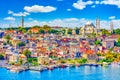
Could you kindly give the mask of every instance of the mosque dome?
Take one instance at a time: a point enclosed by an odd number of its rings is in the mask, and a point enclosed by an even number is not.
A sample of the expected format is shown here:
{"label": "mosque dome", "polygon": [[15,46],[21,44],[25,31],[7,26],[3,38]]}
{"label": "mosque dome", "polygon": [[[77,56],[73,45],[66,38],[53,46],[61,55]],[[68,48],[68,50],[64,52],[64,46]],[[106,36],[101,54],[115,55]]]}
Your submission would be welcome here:
{"label": "mosque dome", "polygon": [[85,23],[87,24],[85,25],[89,25],[93,23],[89,21]]}
{"label": "mosque dome", "polygon": [[85,25],[85,27],[91,27],[95,28],[94,24],[92,22],[88,21]]}

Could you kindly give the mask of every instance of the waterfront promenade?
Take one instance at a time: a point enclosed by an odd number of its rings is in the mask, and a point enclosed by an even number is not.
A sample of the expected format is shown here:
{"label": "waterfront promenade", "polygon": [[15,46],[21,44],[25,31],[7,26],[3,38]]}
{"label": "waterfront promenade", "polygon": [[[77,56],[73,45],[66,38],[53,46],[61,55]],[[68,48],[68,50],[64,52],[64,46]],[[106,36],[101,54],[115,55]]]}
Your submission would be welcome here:
{"label": "waterfront promenade", "polygon": [[0,74],[0,80],[49,80],[47,79],[52,80],[118,80],[120,78],[119,74],[120,66],[118,65],[109,65],[108,67],[104,67],[100,66],[99,67],[91,66],[87,66],[73,67],[59,68],[53,69],[55,70],[50,70],[46,71],[46,70],[41,72],[37,71],[30,71],[32,70],[25,71],[18,73],[11,72],[8,70],[4,68],[0,68],[0,72],[3,72],[1,73]]}
{"label": "waterfront promenade", "polygon": [[61,64],[57,65],[59,64],[49,65],[43,65],[35,66],[23,65],[21,66],[9,65],[7,61],[3,60],[0,60],[0,66],[1,68],[5,68],[11,71],[12,72],[20,72],[28,70],[37,71],[51,70],[58,68],[62,68],[71,67],[75,67],[84,66],[82,65],[87,66],[93,66],[98,67],[100,65],[102,64],[94,64],[96,63],[92,64],[87,63],[83,64],[75,64],[77,65],[73,64]]}

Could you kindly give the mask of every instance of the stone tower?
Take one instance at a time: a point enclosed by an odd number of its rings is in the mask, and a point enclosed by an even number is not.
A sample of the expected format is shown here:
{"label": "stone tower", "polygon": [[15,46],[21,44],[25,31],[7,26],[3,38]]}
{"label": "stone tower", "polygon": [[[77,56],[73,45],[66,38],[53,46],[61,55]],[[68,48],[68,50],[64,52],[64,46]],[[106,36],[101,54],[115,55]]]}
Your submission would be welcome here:
{"label": "stone tower", "polygon": [[24,16],[22,16],[22,22],[21,20],[22,24],[22,27],[24,27]]}
{"label": "stone tower", "polygon": [[100,20],[97,16],[96,23],[96,28],[98,32],[100,29]]}
{"label": "stone tower", "polygon": [[113,32],[114,26],[113,27],[113,22],[111,20],[110,24],[110,28],[111,32]]}

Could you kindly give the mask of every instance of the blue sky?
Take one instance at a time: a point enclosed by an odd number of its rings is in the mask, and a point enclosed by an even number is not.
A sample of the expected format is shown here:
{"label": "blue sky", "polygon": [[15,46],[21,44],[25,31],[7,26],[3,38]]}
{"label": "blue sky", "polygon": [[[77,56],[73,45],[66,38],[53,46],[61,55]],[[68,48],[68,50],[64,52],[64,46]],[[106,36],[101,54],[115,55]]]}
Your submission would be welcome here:
{"label": "blue sky", "polygon": [[109,25],[110,21],[113,21],[115,28],[119,27],[120,23],[120,19],[119,21],[120,15],[120,0],[1,0],[0,3],[0,15],[1,13],[0,20],[0,26],[3,27],[9,27],[10,25],[14,27],[20,26],[21,15],[25,16],[25,26],[42,25],[47,24],[53,26],[73,27],[78,27],[82,26],[88,21],[95,23],[95,20],[97,16],[100,18],[101,22],[101,27],[104,28],[109,28]]}

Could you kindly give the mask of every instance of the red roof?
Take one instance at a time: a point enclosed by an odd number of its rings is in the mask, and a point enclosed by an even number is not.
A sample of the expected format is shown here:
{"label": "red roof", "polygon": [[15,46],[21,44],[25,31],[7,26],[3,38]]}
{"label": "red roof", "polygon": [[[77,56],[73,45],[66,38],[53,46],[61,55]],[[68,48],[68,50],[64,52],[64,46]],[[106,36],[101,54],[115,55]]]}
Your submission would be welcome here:
{"label": "red roof", "polygon": [[82,52],[84,52],[88,49],[84,48],[80,48],[81,53]]}

